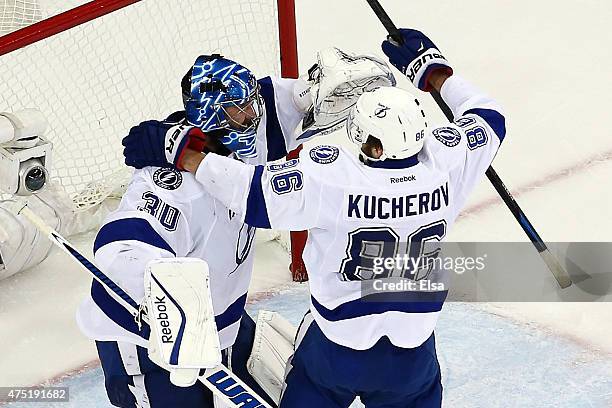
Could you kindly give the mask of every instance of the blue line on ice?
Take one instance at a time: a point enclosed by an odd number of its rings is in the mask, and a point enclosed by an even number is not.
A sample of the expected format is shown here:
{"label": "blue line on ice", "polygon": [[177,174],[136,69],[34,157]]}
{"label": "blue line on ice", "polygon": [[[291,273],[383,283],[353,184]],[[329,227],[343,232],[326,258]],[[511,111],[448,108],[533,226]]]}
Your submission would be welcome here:
{"label": "blue line on ice", "polygon": [[[438,350],[443,372],[445,407],[493,408],[548,407],[565,408],[603,408],[612,406],[612,361],[604,356],[565,339],[557,338],[541,330],[516,323],[483,311],[476,304],[450,303],[445,306],[436,331]],[[101,369],[97,368],[62,381],[58,386],[70,386],[70,403],[46,405],[50,407],[110,407],[105,394]],[[259,309],[276,310],[297,325],[308,306],[307,286],[302,285],[251,305],[249,311],[254,315]],[[15,403],[8,405],[13,408],[28,408],[30,404]]]}

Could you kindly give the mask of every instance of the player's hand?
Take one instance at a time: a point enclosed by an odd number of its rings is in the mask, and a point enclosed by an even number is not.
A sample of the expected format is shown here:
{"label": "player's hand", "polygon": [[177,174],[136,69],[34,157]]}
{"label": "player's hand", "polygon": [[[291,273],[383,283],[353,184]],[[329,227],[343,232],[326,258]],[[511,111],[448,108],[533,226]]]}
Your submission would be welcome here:
{"label": "player's hand", "polygon": [[454,73],[445,57],[442,55],[435,45],[426,35],[419,31],[410,29],[399,29],[403,39],[403,44],[399,45],[395,45],[386,39],[382,44],[382,50],[388,56],[391,63],[408,77],[416,87],[425,92],[429,92],[433,89],[430,79],[432,73],[441,71],[450,76]]}
{"label": "player's hand", "polygon": [[129,133],[123,140],[125,164],[138,169],[149,166],[164,167],[175,167],[183,171],[182,160],[187,148],[197,151],[202,151],[206,144],[206,136],[199,128],[181,124],[152,121],[146,121],[132,128]]}

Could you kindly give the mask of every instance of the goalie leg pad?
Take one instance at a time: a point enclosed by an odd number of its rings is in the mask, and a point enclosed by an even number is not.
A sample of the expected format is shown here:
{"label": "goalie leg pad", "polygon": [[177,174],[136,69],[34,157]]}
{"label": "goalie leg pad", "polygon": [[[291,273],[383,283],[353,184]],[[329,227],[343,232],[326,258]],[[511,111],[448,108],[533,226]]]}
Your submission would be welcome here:
{"label": "goalie leg pad", "polygon": [[286,364],[293,352],[293,347],[297,329],[279,314],[274,312],[266,311],[260,311],[257,320],[252,352],[247,364],[249,372],[258,383],[265,391],[269,395],[277,402],[280,400],[281,392],[284,382]]}
{"label": "goalie leg pad", "polygon": [[149,358],[157,364],[171,372],[170,378],[174,385],[189,386],[194,384],[197,379],[200,369],[215,367],[221,363],[221,350],[215,322],[209,285],[208,266],[206,262],[192,258],[169,258],[151,261],[147,266],[145,274],[145,298],[151,330],[149,342]]}

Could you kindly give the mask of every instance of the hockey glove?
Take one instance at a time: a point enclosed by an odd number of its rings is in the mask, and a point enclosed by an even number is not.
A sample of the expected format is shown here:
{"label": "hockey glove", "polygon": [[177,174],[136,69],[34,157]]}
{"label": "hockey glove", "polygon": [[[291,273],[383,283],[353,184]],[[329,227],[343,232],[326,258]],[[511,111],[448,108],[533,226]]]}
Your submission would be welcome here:
{"label": "hockey glove", "polygon": [[439,70],[445,71],[448,75],[452,75],[453,71],[445,57],[440,52],[435,45],[426,35],[419,31],[410,29],[399,29],[404,41],[402,45],[395,45],[386,39],[382,44],[382,50],[388,56],[391,63],[408,77],[416,87],[425,92],[429,92],[433,89],[429,83],[429,79],[432,73]]}
{"label": "hockey glove", "polygon": [[206,135],[198,128],[182,124],[152,121],[146,121],[132,128],[129,133],[123,140],[125,163],[129,166],[139,169],[147,166],[166,167],[170,166],[183,170],[181,163],[182,158],[187,148],[202,152],[206,144]]}
{"label": "hockey glove", "polygon": [[344,125],[351,108],[355,105],[361,94],[383,86],[396,86],[396,80],[387,63],[375,57],[367,55],[357,55],[345,52],[337,48],[328,48],[317,52],[317,64],[309,70],[310,93],[312,104],[301,125],[297,130],[298,135],[296,140],[300,140],[333,132]]}

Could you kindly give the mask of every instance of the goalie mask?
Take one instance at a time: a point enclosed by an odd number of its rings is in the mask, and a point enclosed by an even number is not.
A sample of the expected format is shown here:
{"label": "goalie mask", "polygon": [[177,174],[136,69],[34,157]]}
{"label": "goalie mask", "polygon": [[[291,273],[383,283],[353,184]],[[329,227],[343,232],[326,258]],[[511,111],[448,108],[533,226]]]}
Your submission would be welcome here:
{"label": "goalie mask", "polygon": [[354,143],[360,146],[366,142],[369,136],[379,139],[383,148],[382,156],[377,159],[368,156],[366,160],[379,161],[387,159],[404,159],[415,155],[422,149],[428,125],[425,114],[418,99],[407,91],[393,87],[382,87],[371,92],[363,93],[349,114],[347,121],[347,130],[349,139]]}
{"label": "goalie mask", "polygon": [[222,144],[242,158],[254,157],[256,153],[255,146],[256,132],[263,113],[263,101],[259,93],[259,86],[254,75],[248,69],[233,61],[216,54],[200,56],[183,79],[182,83],[183,99],[187,121],[192,125],[199,127],[205,132],[223,130],[224,137],[218,138]]}

